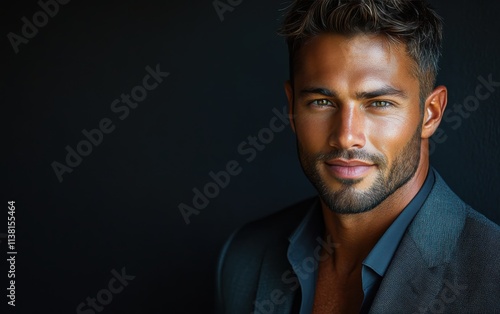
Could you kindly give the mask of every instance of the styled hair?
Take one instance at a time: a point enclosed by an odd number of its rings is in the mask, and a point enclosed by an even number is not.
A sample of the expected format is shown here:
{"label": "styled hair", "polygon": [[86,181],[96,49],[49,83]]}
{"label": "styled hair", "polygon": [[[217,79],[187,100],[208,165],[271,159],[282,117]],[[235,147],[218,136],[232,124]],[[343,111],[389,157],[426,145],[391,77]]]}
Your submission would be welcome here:
{"label": "styled hair", "polygon": [[407,53],[415,63],[412,72],[420,82],[420,98],[422,103],[434,87],[438,69],[438,63],[441,53],[442,31],[442,20],[432,8],[423,0],[295,0],[290,6],[286,15],[279,33],[285,37],[289,51],[290,78],[293,82],[295,56],[297,52],[307,40],[321,33],[332,33],[350,36],[361,34],[383,35],[392,43],[403,43],[406,47]]}

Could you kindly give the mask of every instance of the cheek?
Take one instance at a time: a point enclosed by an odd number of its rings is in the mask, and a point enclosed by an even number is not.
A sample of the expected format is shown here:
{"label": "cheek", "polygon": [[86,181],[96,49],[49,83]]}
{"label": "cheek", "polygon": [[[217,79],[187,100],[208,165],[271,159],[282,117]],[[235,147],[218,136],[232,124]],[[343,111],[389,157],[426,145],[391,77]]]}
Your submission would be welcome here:
{"label": "cheek", "polygon": [[385,156],[387,162],[389,167],[391,166],[395,158],[400,154],[402,150],[411,139],[413,136],[417,126],[411,119],[411,121],[407,118],[394,116],[389,118],[373,120],[368,122],[365,134],[369,142],[377,152]]}
{"label": "cheek", "polygon": [[295,117],[295,127],[296,135],[302,147],[307,149],[309,151],[314,151],[316,152],[328,150],[328,140],[330,132],[330,127],[331,119],[326,115],[322,115],[300,114]]}

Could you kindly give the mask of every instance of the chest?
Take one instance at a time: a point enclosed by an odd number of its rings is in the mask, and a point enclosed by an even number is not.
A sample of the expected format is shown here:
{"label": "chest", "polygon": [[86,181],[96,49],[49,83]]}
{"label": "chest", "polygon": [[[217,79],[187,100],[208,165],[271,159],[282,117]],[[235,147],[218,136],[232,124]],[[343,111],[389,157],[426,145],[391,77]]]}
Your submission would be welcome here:
{"label": "chest", "polygon": [[350,313],[359,313],[363,300],[364,295],[363,294],[361,278],[361,270],[348,277],[339,275],[335,273],[331,262],[326,261],[319,264],[318,274],[314,299],[313,314]]}

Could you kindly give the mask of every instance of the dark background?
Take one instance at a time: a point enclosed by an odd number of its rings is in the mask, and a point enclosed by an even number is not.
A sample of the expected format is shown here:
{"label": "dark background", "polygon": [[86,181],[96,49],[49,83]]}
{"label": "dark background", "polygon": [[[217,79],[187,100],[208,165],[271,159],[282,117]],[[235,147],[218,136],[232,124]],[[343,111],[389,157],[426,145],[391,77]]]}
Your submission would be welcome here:
{"label": "dark background", "polygon": [[[297,161],[293,133],[288,129],[275,133],[272,141],[249,162],[236,150],[239,144],[269,125],[274,108],[281,111],[286,102],[282,86],[288,74],[286,45],[275,33],[287,2],[263,0],[243,1],[220,19],[211,1],[130,1],[73,1],[59,7],[59,12],[15,53],[7,37],[9,31],[21,35],[22,17],[30,19],[40,8],[36,1],[10,1],[1,4],[1,94],[3,126],[2,157],[2,212],[0,216],[0,234],[7,231],[7,201],[16,200],[17,251],[16,276],[16,313],[75,313],[78,305],[107,287],[113,269],[135,276],[101,313],[211,313],[213,304],[215,263],[218,253],[226,237],[238,226],[314,194]],[[431,157],[433,165],[461,198],[495,222],[500,223],[498,205],[500,200],[499,149],[500,87],[455,129],[452,123],[441,123],[447,139],[438,145]],[[438,83],[449,87],[449,108],[475,93],[479,75],[500,81],[499,57],[500,3],[495,1],[432,1],[445,20],[445,43]],[[201,188],[211,180],[209,172],[223,170],[229,160],[239,161],[242,171],[186,225],[178,209],[180,202],[192,206],[193,188]],[[70,173],[65,173],[60,184],[51,166],[55,160],[64,164],[66,144],[74,148],[84,137],[80,131],[97,128],[102,118],[111,118],[116,128]],[[111,102],[142,82],[146,66],[156,67],[171,74],[122,121],[110,109]],[[2,239],[0,273],[2,287],[1,306],[6,305],[6,240]]]}

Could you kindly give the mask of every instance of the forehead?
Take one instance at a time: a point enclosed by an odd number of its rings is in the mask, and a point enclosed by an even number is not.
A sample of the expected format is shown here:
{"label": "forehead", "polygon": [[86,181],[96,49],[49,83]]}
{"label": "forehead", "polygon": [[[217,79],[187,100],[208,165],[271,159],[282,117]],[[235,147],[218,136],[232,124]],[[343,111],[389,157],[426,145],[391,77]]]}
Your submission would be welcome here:
{"label": "forehead", "polygon": [[390,84],[405,83],[418,86],[418,81],[413,74],[414,61],[409,56],[406,51],[406,47],[403,43],[391,42],[385,37],[378,35],[361,35],[347,36],[336,34],[325,33],[313,37],[303,44],[296,54],[294,65],[294,82],[301,84],[318,82],[333,81],[337,84],[345,83],[350,85],[364,81],[378,81]]}

